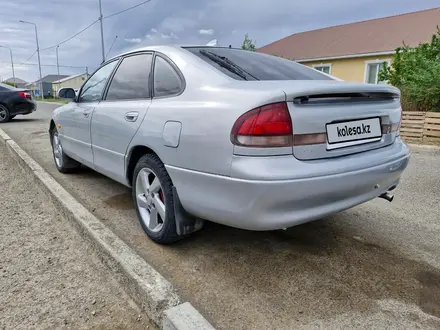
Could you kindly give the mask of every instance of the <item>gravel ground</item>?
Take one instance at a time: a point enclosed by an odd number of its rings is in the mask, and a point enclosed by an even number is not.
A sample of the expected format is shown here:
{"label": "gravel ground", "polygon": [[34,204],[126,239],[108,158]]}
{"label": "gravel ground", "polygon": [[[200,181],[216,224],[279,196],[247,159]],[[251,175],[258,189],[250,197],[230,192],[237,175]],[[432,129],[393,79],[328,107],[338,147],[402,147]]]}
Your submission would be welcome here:
{"label": "gravel ground", "polygon": [[0,146],[0,184],[2,195],[0,205],[0,329],[60,329],[140,329],[155,328],[146,317],[122,290],[100,262],[98,258],[69,223],[56,210],[49,200],[32,181],[33,179],[20,170],[7,152],[4,146]]}
{"label": "gravel ground", "polygon": [[183,299],[189,301],[218,329],[266,329],[440,329],[440,150],[412,147],[413,156],[391,203],[378,199],[321,220],[280,231],[268,232],[249,232],[206,222],[203,230],[171,246],[156,245],[146,237],[138,221],[129,189],[93,171],[84,170],[72,175],[59,174],[54,165],[48,134],[49,119],[56,105],[38,103],[38,110],[31,115],[19,117],[0,126],[66,189],[101,220],[115,233],[173,284]]}

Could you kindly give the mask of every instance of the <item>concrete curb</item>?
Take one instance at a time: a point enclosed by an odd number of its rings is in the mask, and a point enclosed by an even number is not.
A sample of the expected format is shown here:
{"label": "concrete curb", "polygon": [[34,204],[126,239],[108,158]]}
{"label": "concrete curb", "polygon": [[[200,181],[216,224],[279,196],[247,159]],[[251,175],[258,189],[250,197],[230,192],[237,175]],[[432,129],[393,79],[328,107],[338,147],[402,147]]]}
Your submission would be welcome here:
{"label": "concrete curb", "polygon": [[145,311],[149,318],[155,322],[159,328],[180,330],[201,329],[210,330],[214,329],[190,303],[179,304],[181,300],[172,285],[150,265],[91,213],[69,193],[12,139],[0,128],[0,142],[5,145],[8,151],[24,171],[33,175],[36,183],[40,185],[50,198],[59,211],[76,227],[79,232],[91,245],[97,253],[101,260],[112,272],[114,276],[119,283],[141,309]]}
{"label": "concrete curb", "polygon": [[38,103],[50,104],[59,105],[65,105],[66,103],[57,102],[53,102],[39,101],[35,101]]}
{"label": "concrete curb", "polygon": [[194,329],[215,330],[198,312],[190,303],[185,303],[169,309],[165,312],[165,316],[163,320],[163,330],[189,330]]}

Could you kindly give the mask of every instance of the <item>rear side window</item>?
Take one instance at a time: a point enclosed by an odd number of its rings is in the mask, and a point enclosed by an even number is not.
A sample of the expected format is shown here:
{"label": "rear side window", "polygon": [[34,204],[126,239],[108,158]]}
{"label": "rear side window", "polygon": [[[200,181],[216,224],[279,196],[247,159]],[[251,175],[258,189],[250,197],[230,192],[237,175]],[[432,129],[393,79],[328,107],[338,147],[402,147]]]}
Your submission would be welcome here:
{"label": "rear side window", "polygon": [[237,49],[209,47],[186,47],[185,49],[191,52],[227,75],[238,80],[331,80],[333,79],[312,69],[297,63],[293,61],[265,54]]}
{"label": "rear side window", "polygon": [[171,96],[174,95],[179,94],[183,86],[182,80],[179,75],[173,67],[163,58],[159,56],[156,56],[154,70],[154,96],[157,97]]}
{"label": "rear side window", "polygon": [[127,57],[122,60],[122,62],[115,73],[108,89],[106,100],[117,100],[140,99],[145,99],[151,97],[149,82],[149,77],[151,69],[152,59],[152,54],[140,54]]}

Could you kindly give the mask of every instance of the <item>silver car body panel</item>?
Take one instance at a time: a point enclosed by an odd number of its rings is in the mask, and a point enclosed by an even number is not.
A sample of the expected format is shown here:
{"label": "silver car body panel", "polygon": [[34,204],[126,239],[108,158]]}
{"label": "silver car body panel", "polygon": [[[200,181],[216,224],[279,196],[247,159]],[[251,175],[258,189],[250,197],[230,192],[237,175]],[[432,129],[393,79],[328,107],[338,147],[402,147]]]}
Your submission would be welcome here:
{"label": "silver car body panel", "polygon": [[[60,126],[60,137],[65,153],[117,181],[130,187],[130,178],[127,172],[132,150],[140,146],[153,150],[166,166],[184,208],[197,217],[240,228],[258,230],[279,229],[309,221],[343,210],[377,197],[397,184],[409,158],[409,151],[396,132],[385,133],[378,141],[331,150],[327,144],[274,148],[251,148],[234,146],[230,139],[231,129],[238,117],[250,110],[263,105],[278,102],[287,102],[293,125],[294,134],[324,133],[326,123],[363,118],[380,117],[382,125],[399,123],[401,110],[399,99],[358,102],[344,102],[308,104],[294,104],[294,98],[306,95],[365,92],[399,94],[398,90],[390,86],[361,84],[336,81],[238,81],[227,76],[196,56],[179,46],[156,46],[133,51],[126,54],[144,51],[156,52],[165,56],[179,69],[185,80],[185,89],[181,94],[169,97],[127,101],[104,101],[85,105],[73,102],[54,111],[53,121]],[[136,120],[127,120],[127,115],[137,114]],[[92,112],[86,119],[83,112]]]}
{"label": "silver car body panel", "polygon": [[91,124],[91,136],[93,143],[92,148],[93,152],[95,169],[101,173],[120,182],[125,182],[125,164],[127,148],[135,135],[143,120],[151,104],[151,100],[128,100],[126,101],[101,101],[96,107],[93,113]]}
{"label": "silver car body panel", "polygon": [[[54,111],[54,116],[57,124],[61,125],[63,129],[58,133],[64,149],[65,147],[71,157],[94,169],[93,154],[91,144],[91,123],[92,113],[98,102],[92,102],[88,103],[70,103]],[[57,115],[58,113],[62,113],[62,115]]]}
{"label": "silver car body panel", "polygon": [[171,166],[166,167],[175,184],[182,203],[187,211],[199,217],[233,227],[252,230],[272,230],[285,228],[321,218],[347,209],[377,197],[397,185],[401,175],[408,162],[408,147],[398,138],[392,145],[374,151],[323,161],[302,162],[290,156],[267,157],[266,158],[235,156],[232,163],[232,172],[230,177],[198,172]]}

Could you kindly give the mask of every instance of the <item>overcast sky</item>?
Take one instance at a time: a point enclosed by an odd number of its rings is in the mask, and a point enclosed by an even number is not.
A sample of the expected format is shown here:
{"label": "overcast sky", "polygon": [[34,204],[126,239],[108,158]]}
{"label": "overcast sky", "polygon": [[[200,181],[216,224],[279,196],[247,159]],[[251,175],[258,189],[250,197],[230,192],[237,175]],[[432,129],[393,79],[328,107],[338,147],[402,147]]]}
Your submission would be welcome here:
{"label": "overcast sky", "polygon": [[[153,44],[173,43],[184,44],[205,44],[214,38],[222,45],[240,46],[246,32],[257,43],[257,47],[267,44],[294,33],[329,26],[431,8],[439,5],[439,0],[331,0],[312,0],[304,1],[282,0],[153,0],[131,11],[104,20],[105,49],[107,53],[115,37],[118,36],[109,57],[130,48]],[[70,37],[96,20],[99,15],[98,0],[0,0],[0,45],[13,48],[16,76],[29,81],[37,80],[38,71],[37,62],[37,55],[33,56],[27,63],[23,64],[36,50],[34,26],[17,22],[26,20],[37,24],[40,47],[42,49],[53,46]],[[75,74],[84,72],[87,65],[92,72],[101,62],[101,48],[99,22],[88,30],[59,47],[59,61],[61,66],[71,66],[79,68],[60,68],[60,74]],[[103,15],[106,16],[142,2],[142,0],[102,0]],[[41,52],[42,75],[56,74],[56,56],[55,47]],[[4,80],[12,76],[8,49],[0,48],[0,79]]]}

